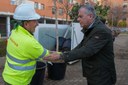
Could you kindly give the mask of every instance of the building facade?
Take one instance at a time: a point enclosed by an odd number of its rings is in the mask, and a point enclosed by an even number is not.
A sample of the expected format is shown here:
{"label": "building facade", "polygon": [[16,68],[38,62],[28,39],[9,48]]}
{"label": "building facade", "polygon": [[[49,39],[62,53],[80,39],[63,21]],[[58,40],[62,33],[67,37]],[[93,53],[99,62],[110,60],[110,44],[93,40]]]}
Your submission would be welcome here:
{"label": "building facade", "polygon": [[[38,12],[41,16],[41,19],[38,21],[41,23],[55,23],[55,4],[54,6],[53,1],[56,1],[57,15],[57,17],[58,23],[63,24],[67,21],[65,20],[70,21],[70,19],[66,12],[68,12],[71,8],[73,5],[73,4],[77,2],[76,0],[3,0],[0,4],[0,36],[5,37],[3,36],[8,37],[12,28],[10,27],[12,27],[11,23],[10,23],[13,18],[14,11],[17,5],[21,4],[22,3],[30,3],[35,7],[37,14]],[[78,0],[78,3],[80,3],[80,0]]]}
{"label": "building facade", "polygon": [[[69,10],[72,8],[75,3],[83,4],[87,2],[95,2],[96,4],[97,0],[4,0],[0,3],[0,36],[4,37],[8,37],[12,28],[11,20],[13,20],[13,16],[15,8],[20,4],[23,3],[30,3],[35,7],[37,14],[38,12],[41,16],[41,19],[38,21],[41,23],[46,23],[55,24],[55,13],[57,13],[57,16],[58,24],[66,24],[66,23],[71,21],[68,15]],[[56,7],[55,6],[54,1],[56,2]],[[55,7],[56,9],[55,11]]]}

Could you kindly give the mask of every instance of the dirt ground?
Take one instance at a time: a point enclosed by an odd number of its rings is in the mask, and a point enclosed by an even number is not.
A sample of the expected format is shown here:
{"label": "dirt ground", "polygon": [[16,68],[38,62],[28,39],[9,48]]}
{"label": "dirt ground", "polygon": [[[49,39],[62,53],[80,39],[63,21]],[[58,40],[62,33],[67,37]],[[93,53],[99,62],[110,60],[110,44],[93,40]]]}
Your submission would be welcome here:
{"label": "dirt ground", "polygon": [[[128,85],[128,80],[127,82],[128,78],[128,34],[121,34],[115,39],[114,44],[115,60],[117,72],[117,84],[115,85]],[[44,84],[47,85],[86,85],[86,79],[82,77],[81,69],[80,64],[81,63],[77,63],[73,65],[68,65],[66,70],[66,74],[64,80],[60,81],[55,81],[45,79],[47,80],[44,80]],[[4,65],[5,59],[5,57],[0,57],[0,85],[4,85],[3,82],[2,78],[1,76]]]}

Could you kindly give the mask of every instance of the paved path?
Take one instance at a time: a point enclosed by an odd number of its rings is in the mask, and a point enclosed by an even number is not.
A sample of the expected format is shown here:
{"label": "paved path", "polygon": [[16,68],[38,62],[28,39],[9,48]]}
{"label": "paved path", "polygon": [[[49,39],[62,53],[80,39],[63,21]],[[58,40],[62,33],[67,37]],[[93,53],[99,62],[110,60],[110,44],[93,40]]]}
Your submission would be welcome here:
{"label": "paved path", "polygon": [[[116,85],[128,85],[128,46],[127,48],[128,42],[128,35],[119,35],[118,38],[116,38],[114,46],[115,44],[115,51],[116,55],[115,59],[117,74],[117,81]],[[66,71],[65,78],[62,80],[55,80],[57,81],[48,79],[45,78],[44,83],[44,85],[87,85],[86,82],[86,78],[82,77],[82,71],[81,64],[80,62],[82,61],[80,61],[76,63],[71,65],[68,65]],[[1,59],[0,57],[0,85],[4,85],[3,82],[2,77],[1,79],[1,74],[3,66],[4,60],[6,60],[2,57]]]}
{"label": "paved path", "polygon": [[[86,83],[86,79],[82,77],[81,68],[81,63],[79,62],[77,63],[72,65],[68,65],[67,67],[66,74],[64,79],[59,81],[47,80],[44,81],[44,85],[88,85]],[[117,72],[117,84],[115,85],[128,85],[128,60],[122,59],[115,59]]]}

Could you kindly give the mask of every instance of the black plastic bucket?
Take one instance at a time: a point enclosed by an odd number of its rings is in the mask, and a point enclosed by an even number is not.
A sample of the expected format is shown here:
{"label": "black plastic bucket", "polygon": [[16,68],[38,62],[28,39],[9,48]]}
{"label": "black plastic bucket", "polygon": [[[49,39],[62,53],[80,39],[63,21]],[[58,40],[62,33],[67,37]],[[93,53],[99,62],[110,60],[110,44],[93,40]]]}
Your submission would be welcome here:
{"label": "black plastic bucket", "polygon": [[36,67],[36,71],[34,75],[30,84],[31,85],[43,85],[43,84],[45,73],[46,64],[42,62],[37,62]]}
{"label": "black plastic bucket", "polygon": [[64,78],[66,70],[66,63],[51,63],[54,65],[52,65],[48,63],[47,67],[48,65],[48,78],[52,80],[60,80]]}

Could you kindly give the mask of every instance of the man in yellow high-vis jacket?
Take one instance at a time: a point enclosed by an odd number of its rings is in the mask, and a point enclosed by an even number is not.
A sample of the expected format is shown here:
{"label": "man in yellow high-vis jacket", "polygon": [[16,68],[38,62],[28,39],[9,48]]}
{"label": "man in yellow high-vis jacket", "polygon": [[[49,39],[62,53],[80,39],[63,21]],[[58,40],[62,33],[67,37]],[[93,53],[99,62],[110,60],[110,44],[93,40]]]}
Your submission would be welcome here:
{"label": "man in yellow high-vis jacket", "polygon": [[2,76],[3,74],[3,78],[6,83],[6,85],[29,85],[33,76],[35,72],[36,66],[36,61],[48,55],[49,53],[49,51],[47,49],[43,48],[41,44],[33,37],[33,32],[34,32],[37,25],[38,25],[38,21],[36,20],[40,19],[40,15],[38,15],[35,11],[34,7],[30,4],[20,4],[15,10],[13,18],[17,21],[15,27],[15,29],[13,29],[10,36],[8,40],[7,47],[6,61],[4,70]]}

